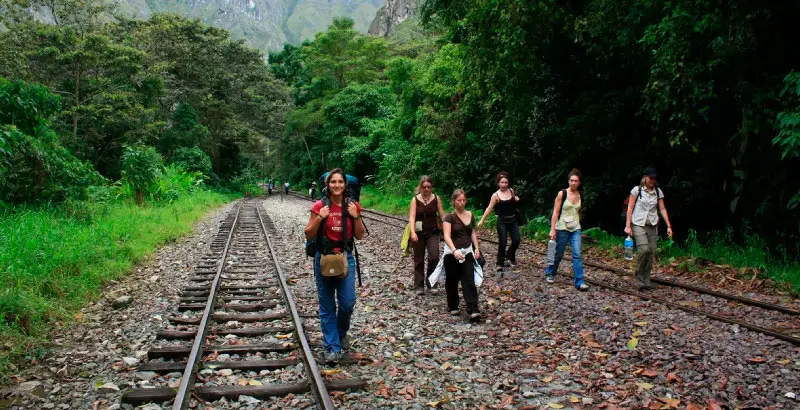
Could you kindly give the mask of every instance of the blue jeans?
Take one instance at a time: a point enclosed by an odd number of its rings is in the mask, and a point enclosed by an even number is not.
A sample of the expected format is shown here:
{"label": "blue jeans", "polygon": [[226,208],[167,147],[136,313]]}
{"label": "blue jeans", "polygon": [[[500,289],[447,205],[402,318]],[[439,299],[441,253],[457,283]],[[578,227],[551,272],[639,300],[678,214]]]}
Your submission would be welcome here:
{"label": "blue jeans", "polygon": [[556,275],[560,263],[563,257],[568,241],[572,250],[572,259],[574,275],[574,285],[577,287],[581,286],[584,282],[583,276],[584,272],[581,253],[581,229],[571,232],[564,230],[556,230],[556,250],[554,264],[546,267],[545,272],[546,276],[553,277]]}
{"label": "blue jeans", "polygon": [[355,281],[356,277],[355,260],[351,252],[347,253],[349,269],[348,275],[344,278],[325,277],[321,273],[320,262],[321,256],[319,252],[314,257],[314,274],[318,293],[320,324],[323,336],[323,344],[326,351],[337,352],[343,350],[340,341],[348,332],[352,315],[356,301]]}

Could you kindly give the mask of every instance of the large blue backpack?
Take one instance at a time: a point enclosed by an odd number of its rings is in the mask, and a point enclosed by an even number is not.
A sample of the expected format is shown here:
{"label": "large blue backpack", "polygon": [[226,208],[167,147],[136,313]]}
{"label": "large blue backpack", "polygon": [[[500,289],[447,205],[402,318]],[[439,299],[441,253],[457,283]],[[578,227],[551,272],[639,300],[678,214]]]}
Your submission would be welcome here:
{"label": "large blue backpack", "polygon": [[[350,201],[360,202],[360,195],[361,187],[358,178],[348,174],[345,174],[348,185],[348,197]],[[319,186],[323,187],[321,191],[321,196],[325,198],[327,191],[327,187],[325,183],[326,179],[330,172],[325,172],[320,178]]]}

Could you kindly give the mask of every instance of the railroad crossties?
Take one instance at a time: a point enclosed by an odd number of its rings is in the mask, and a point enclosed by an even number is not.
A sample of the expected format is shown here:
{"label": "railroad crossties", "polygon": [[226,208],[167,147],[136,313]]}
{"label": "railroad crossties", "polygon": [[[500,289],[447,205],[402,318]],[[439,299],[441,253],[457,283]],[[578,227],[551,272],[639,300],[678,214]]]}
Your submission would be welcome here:
{"label": "railroad crossties", "polygon": [[[162,249],[154,259],[141,265],[126,282],[111,285],[101,301],[83,310],[79,323],[57,334],[53,345],[37,365],[21,372],[33,389],[8,394],[10,408],[170,408],[182,383],[189,386],[186,402],[203,409],[325,408],[313,378],[317,377],[335,408],[369,409],[380,408],[654,408],[754,408],[791,409],[800,407],[800,349],[792,340],[800,326],[799,303],[774,294],[743,294],[731,288],[706,293],[709,283],[693,283],[693,289],[670,286],[664,281],[654,292],[636,294],[624,272],[605,269],[602,261],[587,257],[586,276],[594,285],[589,293],[577,292],[568,281],[570,264],[562,263],[560,279],[554,286],[543,281],[541,248],[523,243],[517,270],[487,274],[479,292],[484,321],[477,324],[447,313],[444,292],[414,297],[410,258],[401,258],[399,243],[403,223],[391,217],[365,212],[369,233],[359,244],[364,285],[360,287],[351,331],[353,348],[349,356],[335,367],[314,361],[322,353],[311,259],[304,256],[303,232],[311,202],[296,197],[275,197],[236,202],[206,219],[190,238]],[[200,353],[193,358],[191,351],[215,278],[219,284]],[[494,246],[485,232],[481,237],[488,264],[493,266]],[[133,297],[129,305],[114,309],[111,302],[124,295]],[[242,228],[227,242],[236,211]],[[193,381],[182,377],[188,362],[197,371]],[[281,281],[293,297],[281,296]],[[299,339],[298,327],[304,328],[307,341]],[[268,263],[275,254],[279,265]],[[305,343],[312,354],[303,354]]]}

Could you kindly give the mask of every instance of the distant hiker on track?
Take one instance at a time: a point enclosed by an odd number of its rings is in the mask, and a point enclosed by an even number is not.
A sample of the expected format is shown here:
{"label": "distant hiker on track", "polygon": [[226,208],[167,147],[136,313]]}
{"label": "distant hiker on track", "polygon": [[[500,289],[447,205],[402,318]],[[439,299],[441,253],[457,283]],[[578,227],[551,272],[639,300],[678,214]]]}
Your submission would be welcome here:
{"label": "distant hiker on track", "polygon": [[268,194],[271,196],[275,186],[274,180],[271,177],[268,182]]}
{"label": "distant hiker on track", "polygon": [[[444,215],[443,208],[438,196],[433,193],[432,177],[422,176],[410,203],[409,214],[410,239],[412,243],[414,263],[414,288],[417,296],[423,296],[426,284],[429,290],[431,286],[426,280],[434,270],[439,260],[439,248],[440,236],[439,221]],[[424,268],[426,250],[428,263],[427,272]]]}
{"label": "distant hiker on track", "polygon": [[316,182],[312,182],[311,186],[309,190],[309,197],[313,200],[317,199],[316,198],[316,191],[317,187]]}
{"label": "distant hiker on track", "polygon": [[284,183],[284,194],[287,194],[288,196],[290,185],[290,184],[288,181]]}
{"label": "distant hiker on track", "polygon": [[[495,210],[497,214],[497,225],[496,227],[498,236],[497,271],[501,273],[506,263],[513,269],[516,265],[516,252],[520,244],[520,235],[519,226],[516,217],[516,210],[520,199],[510,187],[508,172],[503,171],[497,174],[496,179],[499,188],[496,192],[492,194],[490,202],[477,225],[477,227],[481,227],[487,217]],[[510,233],[511,239],[511,245],[506,251],[507,240]]]}
{"label": "distant hiker on track", "polygon": [[[455,316],[459,314],[459,299],[458,290],[460,282],[470,321],[480,320],[478,288],[482,279],[482,269],[477,261],[481,255],[479,243],[475,229],[475,219],[473,214],[465,209],[467,200],[464,190],[456,189],[452,196],[454,212],[443,217],[443,229],[445,245],[444,254],[436,270],[444,268],[448,310],[450,314]],[[439,275],[436,271],[428,281]]]}
{"label": "distant hiker on track", "polygon": [[[314,262],[314,273],[318,294],[320,322],[325,352],[325,361],[330,362],[338,362],[350,347],[350,340],[347,334],[356,300],[356,264],[353,252],[354,239],[361,239],[366,231],[361,218],[361,206],[356,202],[347,200],[344,194],[348,189],[343,169],[333,169],[326,178],[326,197],[312,205],[310,217],[304,231],[307,239],[318,238]],[[346,210],[342,211],[345,203]]]}
{"label": "distant hiker on track", "polygon": [[638,256],[635,278],[635,283],[639,290],[651,290],[650,278],[655,258],[657,243],[658,227],[659,219],[658,212],[659,210],[667,226],[667,235],[671,238],[673,234],[672,228],[664,202],[664,194],[657,185],[657,174],[655,169],[647,168],[641,181],[640,185],[634,187],[630,192],[626,221],[625,233],[633,237],[635,242]]}
{"label": "distant hiker on track", "polygon": [[578,189],[581,184],[582,175],[578,169],[572,169],[569,173],[568,188],[560,190],[556,196],[551,221],[550,239],[556,242],[556,250],[554,263],[545,268],[546,279],[548,283],[554,283],[558,268],[568,242],[572,250],[572,260],[574,277],[573,281],[574,285],[578,290],[585,291],[590,287],[584,283],[583,276],[584,272],[581,251],[581,226],[580,222],[582,203],[582,196]]}

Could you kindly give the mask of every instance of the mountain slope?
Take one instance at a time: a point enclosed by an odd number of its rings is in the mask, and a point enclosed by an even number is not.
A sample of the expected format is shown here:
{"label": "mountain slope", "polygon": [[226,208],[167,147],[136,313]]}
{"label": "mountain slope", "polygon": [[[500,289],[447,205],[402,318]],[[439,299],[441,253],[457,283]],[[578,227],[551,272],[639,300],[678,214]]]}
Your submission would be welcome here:
{"label": "mountain slope", "polygon": [[345,16],[351,17],[355,22],[355,28],[366,33],[378,10],[386,0],[120,0],[120,9],[126,15],[138,18],[148,18],[152,13],[169,12],[191,18],[196,18],[207,24],[229,30],[234,38],[244,38],[253,47],[266,52],[280,49],[286,42],[299,43],[306,39],[312,39],[315,33],[326,29],[334,17]]}

